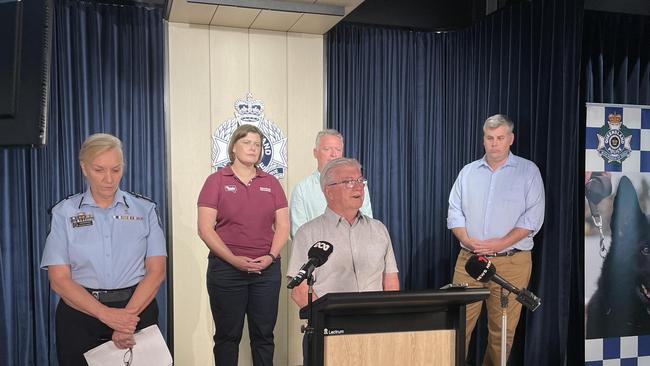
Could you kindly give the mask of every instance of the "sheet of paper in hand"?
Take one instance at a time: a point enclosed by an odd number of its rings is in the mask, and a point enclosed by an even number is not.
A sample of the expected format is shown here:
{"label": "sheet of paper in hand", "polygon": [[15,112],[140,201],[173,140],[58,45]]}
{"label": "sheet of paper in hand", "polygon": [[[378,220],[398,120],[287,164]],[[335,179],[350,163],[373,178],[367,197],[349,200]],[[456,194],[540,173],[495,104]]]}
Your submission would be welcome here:
{"label": "sheet of paper in hand", "polygon": [[89,366],[113,366],[117,365],[136,366],[169,366],[173,365],[173,360],[162,335],[157,325],[152,325],[135,333],[135,339],[136,345],[131,349],[120,349],[116,347],[113,341],[109,341],[84,353],[84,356]]}

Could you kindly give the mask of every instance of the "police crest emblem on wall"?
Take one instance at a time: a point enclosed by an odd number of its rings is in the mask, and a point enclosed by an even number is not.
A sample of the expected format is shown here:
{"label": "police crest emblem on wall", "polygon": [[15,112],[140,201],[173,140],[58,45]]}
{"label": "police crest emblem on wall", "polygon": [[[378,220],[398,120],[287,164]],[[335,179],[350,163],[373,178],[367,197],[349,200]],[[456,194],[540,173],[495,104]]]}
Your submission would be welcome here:
{"label": "police crest emblem on wall", "polygon": [[233,132],[242,124],[251,124],[258,128],[263,133],[262,146],[262,157],[259,167],[264,171],[278,178],[282,178],[287,167],[287,139],[284,135],[281,129],[276,126],[272,121],[266,119],[264,115],[264,105],[261,100],[253,99],[252,94],[248,93],[245,99],[238,99],[234,105],[234,118],[223,122],[212,134],[212,167],[216,169],[220,169],[229,163],[228,150],[229,141]]}
{"label": "police crest emblem on wall", "polygon": [[599,129],[597,134],[598,142],[597,150],[599,154],[607,163],[611,163],[615,162],[621,164],[630,154],[632,150],[631,144],[632,136],[631,132],[623,123],[621,114],[617,113],[610,113],[608,116],[608,121]]}

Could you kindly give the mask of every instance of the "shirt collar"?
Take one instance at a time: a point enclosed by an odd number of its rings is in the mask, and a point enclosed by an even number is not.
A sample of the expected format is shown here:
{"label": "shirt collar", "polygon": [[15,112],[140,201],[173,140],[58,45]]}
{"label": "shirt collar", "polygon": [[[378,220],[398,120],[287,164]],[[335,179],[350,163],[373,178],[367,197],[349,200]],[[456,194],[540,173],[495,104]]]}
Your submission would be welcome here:
{"label": "shirt collar", "polygon": [[[91,193],[90,186],[84,193],[78,207],[80,210],[82,206],[87,205],[92,206],[99,207]],[[129,207],[125,193],[120,189],[118,188],[115,195],[113,203],[108,207],[114,207],[119,204],[123,204],[127,207]]]}
{"label": "shirt collar", "polygon": [[[230,163],[229,163],[219,170],[222,170],[224,176],[234,176],[235,174],[232,168],[232,164]],[[263,171],[258,167],[256,167],[256,172],[255,177],[262,177],[268,174]]]}
{"label": "shirt collar", "polygon": [[316,170],[312,173],[312,174],[309,179],[311,179],[315,184],[316,182],[319,191],[322,191],[320,183],[320,178],[321,176],[320,171]]}
{"label": "shirt collar", "polygon": [[[515,167],[513,166],[517,166],[518,163],[516,159],[515,160],[516,155],[515,155],[511,152],[509,152],[508,158],[502,167],[510,166]],[[479,167],[486,167],[491,169],[489,165],[486,160],[485,155],[479,160]]]}
{"label": "shirt collar", "polygon": [[[326,209],[323,215],[327,221],[335,226],[337,226],[342,222],[347,222],[347,220],[343,217],[333,211],[328,207],[326,207]],[[368,218],[364,215],[362,214],[360,210],[357,213],[356,219],[355,220],[355,224],[363,220],[367,220]]]}

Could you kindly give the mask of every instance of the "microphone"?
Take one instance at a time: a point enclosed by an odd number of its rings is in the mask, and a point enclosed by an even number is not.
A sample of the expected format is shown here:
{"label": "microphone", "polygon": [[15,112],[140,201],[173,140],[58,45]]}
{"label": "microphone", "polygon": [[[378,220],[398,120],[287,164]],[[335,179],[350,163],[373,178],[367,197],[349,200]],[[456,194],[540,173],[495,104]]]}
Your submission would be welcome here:
{"label": "microphone", "polygon": [[519,289],[500,276],[496,272],[496,268],[492,262],[484,256],[472,255],[466,263],[465,268],[468,274],[473,278],[480,282],[485,283],[492,281],[496,283],[508,291],[517,295],[516,300],[519,302],[531,311],[535,311],[541,304],[541,299],[525,288]]}
{"label": "microphone", "polygon": [[314,269],[324,264],[333,251],[333,247],[332,244],[326,241],[318,241],[308,250],[308,261],[301,267],[296,276],[293,277],[287,286],[288,290],[297,286],[308,277],[312,273]]}

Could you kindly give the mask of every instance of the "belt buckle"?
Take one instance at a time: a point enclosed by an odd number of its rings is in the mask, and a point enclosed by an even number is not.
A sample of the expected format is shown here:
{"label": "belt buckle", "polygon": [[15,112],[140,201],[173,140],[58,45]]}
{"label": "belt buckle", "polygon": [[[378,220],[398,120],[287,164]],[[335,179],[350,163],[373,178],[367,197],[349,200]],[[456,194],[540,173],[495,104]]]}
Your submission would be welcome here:
{"label": "belt buckle", "polygon": [[521,251],[521,250],[514,248],[516,249],[512,249],[508,252],[508,256],[513,256],[519,252]]}
{"label": "belt buckle", "polygon": [[97,300],[100,301],[100,297],[101,291],[91,291],[92,296]]}

